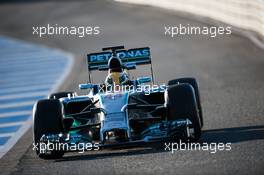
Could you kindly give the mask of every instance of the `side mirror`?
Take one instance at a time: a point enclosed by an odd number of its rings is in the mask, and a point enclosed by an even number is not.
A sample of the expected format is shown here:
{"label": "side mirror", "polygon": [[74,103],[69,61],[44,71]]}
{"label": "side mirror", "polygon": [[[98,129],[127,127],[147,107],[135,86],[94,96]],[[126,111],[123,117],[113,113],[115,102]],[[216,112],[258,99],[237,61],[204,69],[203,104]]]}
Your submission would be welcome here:
{"label": "side mirror", "polygon": [[151,82],[151,77],[141,77],[137,79],[138,83],[138,84],[142,84],[146,83]]}
{"label": "side mirror", "polygon": [[94,88],[94,84],[87,83],[89,84],[79,84],[79,89],[82,90],[86,89],[90,89]]}

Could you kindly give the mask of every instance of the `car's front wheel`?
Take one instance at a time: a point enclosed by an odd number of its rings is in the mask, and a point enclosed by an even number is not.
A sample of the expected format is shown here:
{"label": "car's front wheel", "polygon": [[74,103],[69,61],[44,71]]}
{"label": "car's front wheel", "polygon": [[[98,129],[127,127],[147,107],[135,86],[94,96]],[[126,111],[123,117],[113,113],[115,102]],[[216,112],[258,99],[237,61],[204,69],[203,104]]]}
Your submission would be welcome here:
{"label": "car's front wheel", "polygon": [[204,124],[203,117],[202,107],[200,98],[199,87],[197,82],[195,78],[189,77],[185,77],[187,78],[181,78],[170,80],[168,83],[169,86],[181,83],[186,83],[191,85],[194,89],[196,100],[199,112],[200,122],[201,122],[201,126],[202,128]]}
{"label": "car's front wheel", "polygon": [[40,150],[40,141],[41,137],[45,134],[58,134],[63,131],[62,116],[62,106],[59,100],[55,100],[45,99],[46,100],[41,100],[37,102],[34,106],[33,112],[34,126],[33,124],[34,141],[36,148],[36,152],[39,157],[45,159],[53,159],[60,158],[63,156],[64,152],[60,150],[55,150],[55,149],[51,151],[47,154],[47,153],[43,151],[42,153]]}
{"label": "car's front wheel", "polygon": [[167,107],[168,111],[167,118],[168,120],[187,119],[188,119],[192,122],[191,126],[194,130],[193,139],[192,137],[191,141],[197,141],[200,139],[201,133],[201,125],[198,112],[198,108],[197,104],[193,87],[189,84],[180,84],[176,85],[172,85],[168,87],[165,93],[165,103]]}

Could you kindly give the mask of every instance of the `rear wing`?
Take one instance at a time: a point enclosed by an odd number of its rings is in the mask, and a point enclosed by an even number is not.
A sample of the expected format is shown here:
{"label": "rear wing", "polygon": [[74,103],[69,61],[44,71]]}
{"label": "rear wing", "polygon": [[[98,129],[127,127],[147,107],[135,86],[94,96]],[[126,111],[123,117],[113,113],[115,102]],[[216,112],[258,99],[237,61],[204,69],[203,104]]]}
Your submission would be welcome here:
{"label": "rear wing", "polygon": [[[95,53],[88,54],[87,57],[88,69],[89,71],[98,70],[108,70],[108,61],[111,57],[111,56],[115,54],[118,58],[120,58],[122,62],[124,65],[133,64],[139,65],[144,64],[151,64],[151,60],[150,49],[149,47],[138,48],[128,49],[130,50],[125,50],[123,46],[117,46],[119,47],[105,48],[102,50],[112,50],[112,52],[110,51],[106,51]],[[121,49],[122,50],[113,49],[115,48]]]}
{"label": "rear wing", "polygon": [[154,83],[154,77],[151,59],[150,49],[149,47],[135,48],[127,50],[123,48],[125,47],[123,46],[116,46],[114,47],[110,47],[104,48],[103,47],[102,52],[92,53],[88,54],[87,57],[88,68],[89,76],[89,81],[91,84],[92,80],[91,75],[92,71],[96,70],[103,71],[101,70],[107,71],[108,69],[108,60],[113,56],[119,57],[118,58],[122,61],[124,68],[128,69],[132,69],[136,67],[136,65],[139,65],[150,64],[151,72],[152,83]]}

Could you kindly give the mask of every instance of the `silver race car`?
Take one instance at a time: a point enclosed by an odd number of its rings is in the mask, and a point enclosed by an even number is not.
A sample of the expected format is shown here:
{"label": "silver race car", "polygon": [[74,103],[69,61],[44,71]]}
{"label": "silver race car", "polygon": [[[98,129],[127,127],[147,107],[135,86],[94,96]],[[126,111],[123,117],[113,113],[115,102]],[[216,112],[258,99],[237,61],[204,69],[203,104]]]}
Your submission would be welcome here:
{"label": "silver race car", "polygon": [[[104,48],[102,52],[88,54],[87,59],[89,75],[89,83],[79,85],[79,89],[87,91],[86,95],[78,95],[74,92],[60,92],[51,94],[48,98],[38,101],[35,105],[33,110],[34,126],[34,146],[38,156],[45,159],[62,157],[65,152],[76,151],[100,150],[106,148],[118,148],[134,146],[146,146],[150,143],[168,141],[168,140],[198,141],[201,135],[201,129],[203,125],[202,107],[200,101],[198,85],[194,78],[182,78],[171,80],[166,84],[159,85],[155,85],[150,52],[148,47],[125,50],[123,46]],[[129,78],[130,73],[127,73],[128,80],[124,83],[114,84],[108,84],[104,82],[98,83],[93,82],[92,72],[99,71],[109,71],[110,67],[109,63],[112,58],[118,58],[123,69],[130,72],[140,66],[150,66],[151,76],[139,77],[133,80]]]}

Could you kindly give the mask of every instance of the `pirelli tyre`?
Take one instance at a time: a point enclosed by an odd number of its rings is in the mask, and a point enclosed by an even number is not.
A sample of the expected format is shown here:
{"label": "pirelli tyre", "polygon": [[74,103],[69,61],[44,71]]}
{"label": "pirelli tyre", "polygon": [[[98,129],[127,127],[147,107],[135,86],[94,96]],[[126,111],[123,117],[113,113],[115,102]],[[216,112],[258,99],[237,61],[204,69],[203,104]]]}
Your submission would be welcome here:
{"label": "pirelli tyre", "polygon": [[68,97],[68,95],[73,96],[74,92],[69,91],[67,92],[61,92],[53,93],[48,96],[48,99],[57,99],[65,97]]}
{"label": "pirelli tyre", "polygon": [[193,141],[197,141],[200,139],[201,133],[201,125],[198,112],[198,108],[195,96],[194,89],[190,84],[185,83],[183,84],[177,84],[169,86],[168,87],[165,93],[165,103],[167,107],[168,112],[167,115],[167,119],[170,120],[182,119],[186,119],[188,118],[192,123],[191,127],[195,128],[194,129],[194,137],[190,140]]}
{"label": "pirelli tyre", "polygon": [[170,80],[168,83],[169,86],[172,85],[180,83],[187,83],[189,84],[194,88],[196,100],[199,112],[200,121],[201,125],[202,128],[204,124],[203,118],[203,114],[201,102],[200,98],[199,87],[197,81],[196,82],[195,78],[188,77],[186,78],[181,78]]}
{"label": "pirelli tyre", "polygon": [[36,153],[40,158],[45,159],[54,159],[61,158],[64,154],[64,152],[60,150],[53,150],[48,153],[44,153],[44,151],[40,151],[40,141],[41,137],[45,134],[58,134],[63,131],[62,116],[62,106],[59,100],[58,100],[44,99],[46,100],[41,100],[37,102],[34,106],[33,113],[33,121],[34,119],[33,127],[34,143],[36,147]]}

